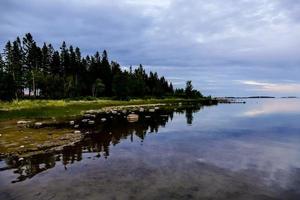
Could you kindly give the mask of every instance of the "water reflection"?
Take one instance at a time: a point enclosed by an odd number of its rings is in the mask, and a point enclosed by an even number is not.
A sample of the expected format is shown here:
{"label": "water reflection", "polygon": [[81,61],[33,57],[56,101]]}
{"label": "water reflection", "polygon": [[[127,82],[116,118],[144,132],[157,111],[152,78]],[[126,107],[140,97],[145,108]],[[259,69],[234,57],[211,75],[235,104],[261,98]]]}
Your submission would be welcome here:
{"label": "water reflection", "polygon": [[100,123],[100,116],[93,127],[81,123],[81,132],[86,134],[82,141],[72,146],[68,146],[63,149],[62,152],[56,153],[45,153],[36,155],[26,158],[21,158],[10,156],[4,158],[5,166],[0,168],[0,171],[13,170],[13,173],[17,175],[16,179],[11,181],[13,183],[20,182],[31,178],[40,173],[56,166],[57,163],[61,163],[67,171],[69,165],[75,162],[80,162],[83,158],[83,153],[95,153],[97,158],[101,157],[108,158],[110,154],[110,148],[118,144],[123,140],[133,141],[135,137],[139,138],[141,145],[148,134],[158,133],[159,128],[165,127],[167,123],[173,119],[174,114],[185,114],[187,124],[192,126],[193,120],[193,114],[200,111],[203,107],[202,105],[192,104],[194,105],[186,105],[172,109],[161,109],[154,112],[143,112],[139,113],[139,121],[134,123],[129,123],[123,115],[117,116],[117,119],[109,119],[104,123]]}
{"label": "water reflection", "polygon": [[263,99],[265,100],[260,100],[260,102],[257,101],[259,100],[252,100],[251,104],[252,103],[254,103],[259,104],[259,105],[252,108],[243,113],[244,116],[253,117],[261,115],[268,115],[277,113],[286,114],[296,113],[300,113],[300,103],[299,99],[285,99],[283,104],[283,102],[282,99],[271,99],[273,100],[267,99]]}

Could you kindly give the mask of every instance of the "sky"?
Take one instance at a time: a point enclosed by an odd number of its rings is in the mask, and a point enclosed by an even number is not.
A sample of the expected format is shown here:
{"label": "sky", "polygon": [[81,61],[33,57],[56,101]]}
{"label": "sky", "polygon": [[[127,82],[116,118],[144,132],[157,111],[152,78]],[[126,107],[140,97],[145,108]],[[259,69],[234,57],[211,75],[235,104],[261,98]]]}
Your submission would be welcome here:
{"label": "sky", "polygon": [[192,80],[194,87],[206,95],[221,96],[248,96],[257,95],[286,96],[300,96],[300,1],[294,0],[154,0],[91,0],[87,1],[79,0],[0,0],[0,45],[2,50],[7,40],[13,40],[18,36],[23,37],[25,33],[30,32],[38,43],[49,42],[58,49],[63,40],[69,45],[78,46],[84,54],[93,54],[97,51],[107,50],[111,59],[119,62],[125,69],[132,65],[143,64],[147,70],[153,70],[164,76],[173,83],[175,87],[184,87],[186,80]]}

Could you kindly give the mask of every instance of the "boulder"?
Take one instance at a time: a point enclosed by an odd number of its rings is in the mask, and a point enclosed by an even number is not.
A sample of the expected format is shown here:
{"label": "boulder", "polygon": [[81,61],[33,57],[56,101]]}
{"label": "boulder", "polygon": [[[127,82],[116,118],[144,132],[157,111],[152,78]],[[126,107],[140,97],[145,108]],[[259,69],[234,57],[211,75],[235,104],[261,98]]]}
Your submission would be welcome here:
{"label": "boulder", "polygon": [[34,128],[39,128],[43,125],[42,122],[35,122],[34,126],[36,127]]}
{"label": "boulder", "polygon": [[128,122],[134,122],[138,121],[139,117],[139,115],[135,114],[129,114],[127,117]]}

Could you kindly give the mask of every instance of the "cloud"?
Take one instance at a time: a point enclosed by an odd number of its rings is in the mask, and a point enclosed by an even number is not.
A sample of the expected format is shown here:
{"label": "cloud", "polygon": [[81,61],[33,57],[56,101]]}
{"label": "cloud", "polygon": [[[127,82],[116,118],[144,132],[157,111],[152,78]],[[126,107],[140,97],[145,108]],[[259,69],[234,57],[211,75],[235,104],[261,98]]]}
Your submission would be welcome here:
{"label": "cloud", "polygon": [[253,86],[254,86],[254,90],[256,90],[271,93],[281,93],[285,94],[286,93],[290,93],[299,94],[300,92],[300,83],[274,83],[260,82],[251,80],[247,80],[245,81],[241,81],[241,83],[246,85]]}
{"label": "cloud", "polygon": [[[205,91],[210,94],[225,95],[234,95],[253,92],[248,90],[249,85],[238,83],[231,80],[265,80],[271,83],[280,83],[287,79],[300,83],[300,39],[300,3],[293,0],[209,0],[151,0],[147,1],[133,0],[91,0],[87,1],[75,0],[25,0],[21,3],[17,0],[1,0],[0,5],[0,46],[3,48],[7,40],[14,40],[16,36],[21,36],[30,31],[38,43],[51,42],[57,49],[63,40],[70,44],[80,47],[84,55],[93,53],[98,50],[108,49],[110,59],[119,61],[124,66],[143,64],[150,67],[154,70],[161,71],[164,75],[193,80],[197,88],[212,88]],[[287,91],[298,91],[298,85],[283,85]],[[265,87],[266,91],[279,93],[272,85],[271,88]],[[182,85],[184,81],[177,81],[178,86]],[[165,67],[169,67],[171,69],[166,72]]]}

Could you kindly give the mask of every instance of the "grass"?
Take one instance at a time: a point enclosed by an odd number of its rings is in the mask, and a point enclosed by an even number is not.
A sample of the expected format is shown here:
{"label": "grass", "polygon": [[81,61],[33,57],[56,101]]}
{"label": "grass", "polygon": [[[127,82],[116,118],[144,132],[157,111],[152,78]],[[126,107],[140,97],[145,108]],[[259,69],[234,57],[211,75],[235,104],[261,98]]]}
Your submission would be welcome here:
{"label": "grass", "polygon": [[83,111],[93,109],[100,109],[104,107],[112,106],[133,105],[147,104],[164,103],[168,103],[189,102],[193,101],[198,102],[205,102],[208,100],[206,99],[189,100],[185,99],[146,99],[148,100],[140,99],[127,101],[105,100],[81,101],[54,100],[25,100],[9,102],[0,102],[0,121],[6,120],[17,119],[47,118],[60,118],[79,115]]}

